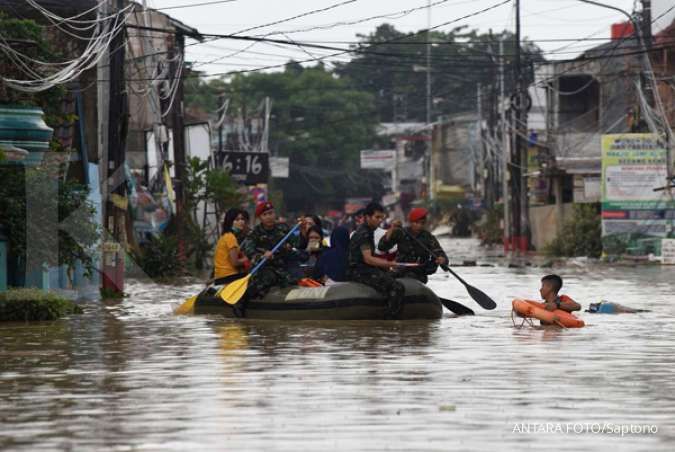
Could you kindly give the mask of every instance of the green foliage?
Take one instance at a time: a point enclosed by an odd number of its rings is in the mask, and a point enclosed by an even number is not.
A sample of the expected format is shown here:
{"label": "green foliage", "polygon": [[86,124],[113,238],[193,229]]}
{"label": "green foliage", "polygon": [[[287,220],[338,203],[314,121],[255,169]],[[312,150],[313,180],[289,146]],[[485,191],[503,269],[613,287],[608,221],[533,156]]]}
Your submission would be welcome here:
{"label": "green foliage", "polygon": [[600,257],[602,251],[601,228],[601,221],[599,213],[600,207],[597,203],[595,204],[574,204],[574,216],[564,223],[561,233],[551,242],[545,247],[544,252],[550,256],[573,257],[577,256]]}
{"label": "green foliage", "polygon": [[211,79],[207,81],[201,77],[193,76],[201,73],[198,71],[191,70],[186,74],[191,76],[184,77],[184,94],[185,104],[190,107],[198,107],[207,112],[213,112],[221,105],[218,105],[219,99],[219,95],[226,91],[226,83],[221,79]]}
{"label": "green foliage", "polygon": [[[275,186],[283,191],[286,205],[293,210],[310,210],[317,199],[341,202],[344,196],[368,194],[376,184],[370,179],[358,177],[360,150],[370,148],[375,139],[375,125],[377,121],[374,108],[374,98],[369,94],[353,87],[345,80],[339,78],[321,65],[310,68],[304,68],[297,64],[289,63],[285,72],[251,74],[234,76],[223,88],[224,93],[230,101],[229,111],[231,115],[255,111],[266,96],[272,99],[272,109],[269,146],[273,154],[292,158],[290,178],[275,181]],[[195,101],[215,93],[214,81],[208,83],[194,84],[185,90],[198,89],[198,93],[190,92],[186,97]],[[202,101],[196,105],[212,112],[211,103]]]}
{"label": "green foliage", "polygon": [[[11,47],[34,59],[47,62],[62,61],[63,57],[58,46],[43,35],[45,28],[30,19],[11,18],[0,11],[0,37],[9,42]],[[45,113],[45,120],[49,126],[59,125],[64,120],[60,116],[61,100],[66,92],[65,86],[57,86],[41,93],[33,94],[15,90],[8,86],[0,79],[0,98],[4,104],[23,106],[39,106]],[[16,65],[14,61],[5,53],[0,52],[0,73],[7,78],[22,80],[26,78],[24,70]],[[34,64],[32,70],[36,69]]]}
{"label": "green foliage", "polygon": [[[58,175],[43,167],[21,169],[16,167],[0,168],[0,217],[8,231],[10,248],[15,256],[26,259],[26,238],[31,237],[33,241],[31,258],[32,262],[38,262],[51,266],[66,265],[71,270],[79,260],[89,275],[94,269],[93,257],[100,232],[95,220],[96,208],[87,200],[88,187],[71,181],[63,181]],[[30,199],[27,199],[26,187],[30,187]],[[54,234],[58,235],[58,247],[54,242]]]}
{"label": "green foliage", "polygon": [[216,215],[219,219],[222,213],[228,208],[241,204],[243,196],[237,191],[237,187],[228,173],[220,168],[210,169],[208,161],[193,157],[188,161],[185,191],[185,203],[186,209],[190,214],[190,218],[184,223],[188,249],[186,254],[194,256],[194,263],[198,271],[202,269],[208,252],[212,249],[212,245],[207,239],[207,232],[200,226],[201,222],[197,216],[200,203],[206,203],[214,204],[216,208]]}
{"label": "green foliage", "polygon": [[52,293],[30,288],[20,288],[18,289],[11,289],[0,293],[0,321],[31,321],[54,320],[66,315],[83,313],[82,309],[73,302],[69,300]]}
{"label": "green foliage", "polygon": [[498,203],[495,207],[487,211],[482,221],[475,226],[477,234],[481,241],[481,244],[486,245],[501,244],[503,241],[503,230],[502,226],[503,214],[503,205]]}
{"label": "green foliage", "polygon": [[144,244],[141,252],[134,252],[134,260],[149,277],[167,277],[182,276],[182,271],[178,256],[178,241],[176,237],[167,235],[161,235],[158,237],[151,237],[149,241]]}
{"label": "green foliage", "polygon": [[[427,33],[421,32],[408,34],[400,31],[390,24],[382,24],[373,32],[367,35],[358,35],[361,41],[356,47],[368,50],[347,63],[339,64],[337,72],[340,76],[349,78],[355,86],[375,96],[378,116],[382,122],[405,121],[426,121],[426,51]],[[499,39],[506,39],[504,43],[506,84],[507,91],[511,91],[514,82],[512,66],[515,47],[513,35],[507,31],[497,34],[480,34],[475,30],[467,30],[464,25],[448,32],[432,31],[427,39],[437,44],[431,46],[431,89],[433,98],[432,117],[475,109],[475,87],[477,83],[492,85],[498,70]],[[525,68],[533,61],[543,61],[540,49],[533,44],[525,42],[523,46],[523,63]]]}
{"label": "green foliage", "polygon": [[227,172],[221,169],[208,169],[205,175],[205,193],[204,198],[209,202],[215,203],[218,212],[223,212],[230,207],[238,205],[242,203],[243,199],[242,195],[237,190],[237,186]]}

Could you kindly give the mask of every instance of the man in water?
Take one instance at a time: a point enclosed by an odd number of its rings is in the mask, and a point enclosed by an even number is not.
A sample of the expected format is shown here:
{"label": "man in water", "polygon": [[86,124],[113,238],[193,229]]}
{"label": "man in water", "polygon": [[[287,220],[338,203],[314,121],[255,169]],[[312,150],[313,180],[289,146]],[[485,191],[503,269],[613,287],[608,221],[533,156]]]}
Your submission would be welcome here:
{"label": "man in water", "polygon": [[396,272],[396,277],[408,277],[417,279],[426,284],[428,280],[427,275],[435,273],[439,265],[444,265],[448,263],[448,258],[433,235],[425,229],[428,212],[425,208],[413,208],[409,214],[410,227],[401,228],[401,222],[396,220],[378,243],[378,250],[385,252],[392,250],[394,246],[398,247],[396,260],[401,263],[420,264],[416,267],[404,267]]}
{"label": "man in water", "polygon": [[287,270],[290,258],[293,252],[293,246],[290,242],[295,239],[291,236],[287,241],[276,253],[272,254],[271,250],[280,242],[289,231],[289,227],[285,224],[277,222],[275,209],[271,202],[258,203],[256,210],[256,216],[261,220],[248,235],[241,246],[242,251],[255,263],[263,257],[267,258],[266,264],[252,276],[247,292],[248,296],[253,297],[262,296],[273,286],[285,287],[296,283]]}
{"label": "man in water", "polygon": [[399,315],[402,309],[402,303],[405,289],[401,283],[397,281],[390,272],[395,268],[395,263],[386,260],[375,256],[374,232],[385,217],[385,210],[380,204],[372,202],[366,208],[364,214],[365,221],[356,230],[353,234],[349,246],[348,261],[349,265],[348,274],[348,279],[371,287],[380,293],[387,297],[388,306],[387,313],[388,317],[395,318]]}
{"label": "man in water", "polygon": [[558,309],[568,312],[572,312],[581,310],[581,305],[570,298],[566,296],[559,296],[558,293],[561,289],[563,284],[563,280],[560,276],[553,274],[542,277],[541,282],[540,295],[544,301],[545,309],[551,311]]}

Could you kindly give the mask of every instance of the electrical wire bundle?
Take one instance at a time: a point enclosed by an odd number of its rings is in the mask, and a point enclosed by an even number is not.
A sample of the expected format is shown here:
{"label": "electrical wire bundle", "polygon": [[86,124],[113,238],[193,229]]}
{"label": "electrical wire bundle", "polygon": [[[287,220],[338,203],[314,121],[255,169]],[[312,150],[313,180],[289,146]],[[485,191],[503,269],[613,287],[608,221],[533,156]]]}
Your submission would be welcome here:
{"label": "electrical wire bundle", "polygon": [[[0,34],[0,49],[16,67],[20,69],[25,75],[26,79],[16,79],[0,75],[0,79],[9,87],[20,91],[32,93],[41,92],[76,79],[85,71],[95,66],[107,52],[113,39],[123,28],[133,8],[133,3],[116,13],[94,19],[81,19],[86,15],[101,7],[106,1],[99,2],[95,7],[71,17],[61,17],[42,7],[34,0],[26,0],[27,3],[38,11],[50,22],[51,26],[68,35],[87,43],[80,56],[74,59],[60,62],[47,62],[33,58],[11,47],[6,38]],[[90,32],[92,36],[82,36]]]}

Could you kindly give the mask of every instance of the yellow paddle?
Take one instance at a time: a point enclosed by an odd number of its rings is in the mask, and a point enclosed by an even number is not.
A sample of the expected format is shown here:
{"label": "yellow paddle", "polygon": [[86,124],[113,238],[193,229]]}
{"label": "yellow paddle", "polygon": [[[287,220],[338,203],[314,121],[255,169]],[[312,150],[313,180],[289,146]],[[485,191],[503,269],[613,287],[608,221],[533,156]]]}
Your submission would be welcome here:
{"label": "yellow paddle", "polygon": [[187,315],[193,312],[194,305],[199,295],[194,295],[183,302],[174,312],[174,314],[179,315]]}
{"label": "yellow paddle", "polygon": [[[174,310],[174,314],[179,315],[186,315],[193,314],[194,310],[194,305],[200,295],[207,289],[217,281],[219,282],[215,286],[225,285],[232,281],[237,281],[242,274],[236,274],[216,279],[211,279],[207,281],[205,289],[196,295],[188,298],[177,308]],[[222,291],[224,287],[220,287],[216,293],[216,296]]]}
{"label": "yellow paddle", "polygon": [[[264,265],[268,258],[264,257],[251,271],[248,275],[229,284],[219,292],[220,297],[227,303],[231,305],[237,304],[248,288],[248,283],[251,277]],[[300,223],[298,223],[277,243],[271,251],[273,254],[281,247],[300,225]]]}

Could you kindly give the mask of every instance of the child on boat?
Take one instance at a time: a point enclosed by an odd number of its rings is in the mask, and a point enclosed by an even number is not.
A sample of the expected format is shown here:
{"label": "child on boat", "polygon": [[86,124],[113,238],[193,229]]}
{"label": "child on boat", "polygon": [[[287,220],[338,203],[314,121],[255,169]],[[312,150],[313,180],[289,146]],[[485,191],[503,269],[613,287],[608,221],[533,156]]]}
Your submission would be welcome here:
{"label": "child on boat", "polygon": [[559,296],[558,293],[562,287],[563,281],[561,277],[554,274],[544,276],[541,280],[540,294],[544,302],[545,309],[552,311],[559,309],[568,312],[572,312],[581,310],[581,305],[565,295]]}

